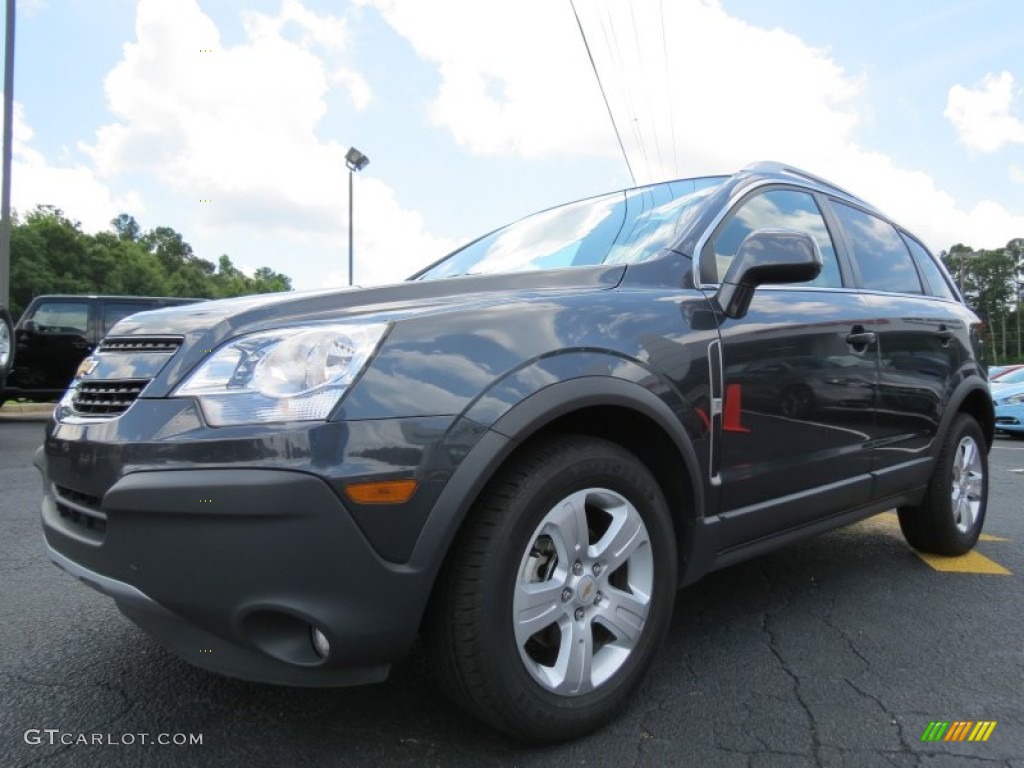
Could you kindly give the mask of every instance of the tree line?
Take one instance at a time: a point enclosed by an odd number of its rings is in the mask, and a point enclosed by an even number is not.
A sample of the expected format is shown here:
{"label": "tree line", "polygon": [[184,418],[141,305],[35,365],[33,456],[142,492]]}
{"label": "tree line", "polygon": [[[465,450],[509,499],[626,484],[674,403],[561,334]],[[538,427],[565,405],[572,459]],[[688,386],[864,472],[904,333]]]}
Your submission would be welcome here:
{"label": "tree line", "polygon": [[83,232],[79,222],[70,220],[59,208],[44,205],[36,208],[23,218],[13,216],[10,240],[10,258],[11,314],[17,319],[34,296],[53,293],[169,296],[211,299],[292,290],[291,278],[264,266],[248,276],[235,266],[228,255],[221,255],[216,264],[196,256],[188,242],[173,228],[161,226],[145,232],[131,215],[121,214],[111,222],[112,230],[90,234]]}
{"label": "tree line", "polygon": [[[110,231],[87,234],[57,207],[40,205],[21,220],[15,215],[11,233],[11,314],[17,319],[34,296],[51,293],[137,295],[219,298],[291,290],[291,278],[264,266],[249,276],[234,266],[228,255],[221,255],[217,263],[197,257],[180,233],[164,225],[144,232],[133,217],[124,213],[112,220]],[[989,362],[1024,361],[1021,300],[1024,283],[1024,238],[1015,238],[1002,248],[979,251],[959,243],[939,255],[971,307],[984,319]]]}
{"label": "tree line", "polygon": [[1024,337],[1022,333],[1021,298],[1024,291],[1024,238],[1014,238],[1005,247],[989,250],[976,250],[959,243],[939,255],[957,283],[967,302],[984,321],[988,358],[989,363],[1024,362]]}

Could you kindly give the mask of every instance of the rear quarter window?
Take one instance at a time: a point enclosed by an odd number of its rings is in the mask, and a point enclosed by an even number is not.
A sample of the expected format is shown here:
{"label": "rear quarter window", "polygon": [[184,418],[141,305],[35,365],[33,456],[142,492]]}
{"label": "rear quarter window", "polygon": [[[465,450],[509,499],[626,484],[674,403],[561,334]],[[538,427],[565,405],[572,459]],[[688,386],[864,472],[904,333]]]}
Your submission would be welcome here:
{"label": "rear quarter window", "polygon": [[914,258],[931,294],[937,297],[948,299],[955,299],[955,295],[942,271],[937,264],[935,260],[923,246],[913,238],[903,233],[905,242]]}

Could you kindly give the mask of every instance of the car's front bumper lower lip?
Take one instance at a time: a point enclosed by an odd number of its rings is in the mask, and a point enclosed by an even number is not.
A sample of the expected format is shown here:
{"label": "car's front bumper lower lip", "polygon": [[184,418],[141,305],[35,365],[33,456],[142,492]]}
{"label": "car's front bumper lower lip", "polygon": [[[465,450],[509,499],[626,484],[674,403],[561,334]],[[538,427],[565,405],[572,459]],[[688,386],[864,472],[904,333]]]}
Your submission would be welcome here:
{"label": "car's front bumper lower lip", "polygon": [[294,668],[259,652],[228,642],[185,621],[131,585],[92,571],[72,561],[47,544],[47,553],[54,564],[83,583],[114,599],[120,611],[174,653],[198,667],[231,677],[273,684],[311,686],[338,686],[374,683],[386,679],[391,665],[383,664],[327,669]]}

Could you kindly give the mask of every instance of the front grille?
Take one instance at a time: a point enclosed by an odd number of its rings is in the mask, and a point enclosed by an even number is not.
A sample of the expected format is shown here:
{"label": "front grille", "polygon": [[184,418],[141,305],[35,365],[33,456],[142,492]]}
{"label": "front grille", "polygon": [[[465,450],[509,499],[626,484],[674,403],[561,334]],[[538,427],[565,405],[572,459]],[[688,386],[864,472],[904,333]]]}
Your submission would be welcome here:
{"label": "front grille", "polygon": [[137,353],[142,352],[171,354],[175,352],[182,344],[182,337],[157,337],[107,337],[100,344],[98,352],[119,353]]}
{"label": "front grille", "polygon": [[1018,425],[1021,423],[1017,417],[1009,416],[1000,416],[996,418],[996,424],[999,425],[1005,424],[1006,425]]}
{"label": "front grille", "polygon": [[72,525],[81,534],[93,540],[102,540],[106,532],[107,522],[107,517],[100,509],[100,498],[84,494],[55,484],[52,486],[57,511],[62,520]]}
{"label": "front grille", "polygon": [[149,380],[112,380],[114,381],[79,382],[72,397],[72,407],[75,412],[85,415],[118,415],[124,413],[138,397],[147,384]]}

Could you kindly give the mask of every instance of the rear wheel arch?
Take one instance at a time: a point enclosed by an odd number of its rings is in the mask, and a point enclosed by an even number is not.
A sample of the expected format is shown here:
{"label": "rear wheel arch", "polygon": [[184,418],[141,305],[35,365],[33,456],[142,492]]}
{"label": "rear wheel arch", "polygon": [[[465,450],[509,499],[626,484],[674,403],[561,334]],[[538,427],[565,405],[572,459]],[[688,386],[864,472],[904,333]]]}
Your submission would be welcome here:
{"label": "rear wheel arch", "polygon": [[937,456],[950,429],[959,413],[965,413],[971,416],[980,426],[986,442],[986,447],[991,448],[995,432],[995,415],[991,394],[983,385],[980,379],[974,378],[962,383],[953,394],[941,420],[934,452]]}

